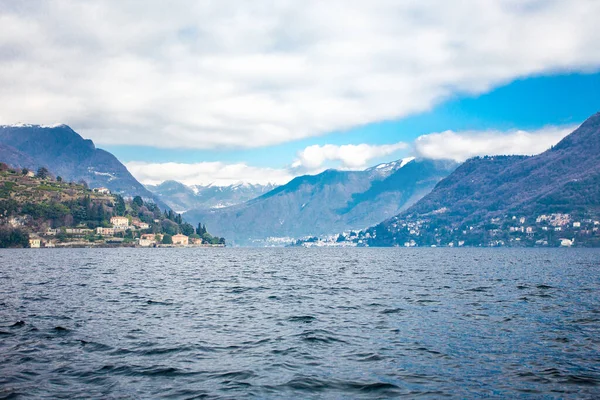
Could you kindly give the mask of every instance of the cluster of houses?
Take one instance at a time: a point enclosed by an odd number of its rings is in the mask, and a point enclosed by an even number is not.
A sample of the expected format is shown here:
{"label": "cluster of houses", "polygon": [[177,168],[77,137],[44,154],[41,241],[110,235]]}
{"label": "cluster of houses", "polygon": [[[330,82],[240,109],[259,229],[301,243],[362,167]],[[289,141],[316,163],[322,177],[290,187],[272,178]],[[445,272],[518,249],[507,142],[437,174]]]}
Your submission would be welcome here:
{"label": "cluster of houses", "polygon": [[113,236],[119,232],[123,232],[127,230],[137,230],[135,229],[144,230],[149,229],[150,225],[137,219],[132,219],[130,226],[130,221],[128,217],[119,216],[115,216],[110,219],[110,223],[113,227],[97,227],[95,231],[97,235],[108,236]]}
{"label": "cluster of houses", "polygon": [[[531,237],[541,234],[545,236],[552,231],[557,236],[561,246],[566,247],[572,246],[575,242],[574,235],[587,236],[598,233],[600,228],[600,221],[587,218],[579,220],[574,220],[570,214],[560,213],[547,214],[540,215],[535,219],[535,223],[532,222],[528,224],[526,218],[522,217],[517,219],[514,215],[512,221],[518,220],[518,224],[509,227],[509,233],[521,233]],[[548,241],[544,239],[537,239],[534,244],[543,246],[548,245]],[[518,237],[514,240],[521,240]]]}
{"label": "cluster of houses", "polygon": [[[509,216],[492,218],[484,229],[483,225],[463,227],[459,229],[451,229],[446,231],[446,236],[438,235],[438,229],[434,230],[439,246],[461,247],[467,244],[467,239],[485,229],[485,246],[557,246],[570,247],[588,239],[600,236],[600,221],[589,218],[582,218],[578,219],[569,214],[564,213],[541,214],[534,218],[528,218],[521,216]],[[366,245],[370,236],[369,232],[360,232],[336,236],[327,236],[319,238],[305,238],[296,243],[305,247],[330,247],[357,246]],[[399,220],[392,223],[391,228],[398,232],[404,232],[406,240],[399,245],[406,247],[417,247],[424,232],[430,233],[429,221],[420,219],[413,221],[405,221]],[[467,245],[474,246],[473,239]]]}
{"label": "cluster of houses", "polygon": [[200,238],[191,238],[182,234],[172,235],[172,244],[166,245],[162,244],[164,236],[163,234],[142,234],[138,240],[137,244],[142,247],[170,246],[198,246],[203,245],[203,240]]}
{"label": "cluster of houses", "polygon": [[[36,235],[30,235],[29,245],[32,248],[66,246],[89,244],[82,239],[86,236],[96,234],[104,237],[105,243],[112,244],[116,244],[123,241],[123,239],[115,237],[115,234],[129,230],[134,231],[140,230],[141,231],[149,229],[150,225],[137,219],[120,216],[115,216],[110,219],[111,227],[97,227],[95,230],[86,228],[65,228],[55,229],[49,228],[42,236]],[[163,244],[164,234],[144,233],[132,243],[136,246],[143,247],[166,247],[199,246],[204,245],[202,238],[191,238],[182,234],[177,234],[172,236],[172,243],[167,244]],[[63,233],[73,238],[72,241],[60,243],[55,239],[51,238]]]}
{"label": "cluster of houses", "polygon": [[331,235],[327,235],[319,237],[312,237],[308,236],[296,241],[295,245],[309,248],[312,247],[367,247],[366,241],[371,238],[371,234],[369,232],[357,231],[351,230],[353,231],[347,231],[340,234]]}

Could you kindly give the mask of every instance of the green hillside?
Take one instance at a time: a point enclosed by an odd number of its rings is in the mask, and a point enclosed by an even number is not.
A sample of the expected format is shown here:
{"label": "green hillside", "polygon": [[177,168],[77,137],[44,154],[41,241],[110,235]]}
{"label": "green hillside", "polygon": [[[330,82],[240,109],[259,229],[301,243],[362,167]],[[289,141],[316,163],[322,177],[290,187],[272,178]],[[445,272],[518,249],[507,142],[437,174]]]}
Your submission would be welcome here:
{"label": "green hillside", "polygon": [[[28,247],[30,238],[39,238],[40,242],[51,247],[66,245],[133,245],[144,235],[158,235],[166,244],[173,235],[182,234],[192,239],[202,239],[205,244],[224,244],[224,239],[212,237],[201,225],[197,229],[184,221],[180,215],[170,211],[163,212],[155,203],[146,202],[139,196],[127,200],[117,194],[103,193],[99,190],[89,189],[85,183],[64,182],[59,176],[55,177],[42,167],[35,174],[25,169],[14,169],[4,163],[0,163],[0,247]],[[114,228],[110,219],[117,216],[126,217],[127,227]]]}

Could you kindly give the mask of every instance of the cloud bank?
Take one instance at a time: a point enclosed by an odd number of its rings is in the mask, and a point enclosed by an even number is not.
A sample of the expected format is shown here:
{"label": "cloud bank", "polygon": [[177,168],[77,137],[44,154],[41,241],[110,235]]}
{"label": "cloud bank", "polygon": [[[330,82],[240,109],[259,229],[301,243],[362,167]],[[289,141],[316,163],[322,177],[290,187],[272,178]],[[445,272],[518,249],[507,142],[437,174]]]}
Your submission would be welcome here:
{"label": "cloud bank", "polygon": [[368,162],[374,159],[392,154],[399,150],[409,147],[406,143],[400,142],[395,144],[377,145],[362,144],[356,145],[340,145],[342,146],[328,144],[322,146],[318,145],[314,145],[307,147],[298,153],[298,157],[291,167],[298,168],[315,169],[321,167],[328,161],[336,161],[340,163],[340,168],[345,169],[358,169],[367,167]]}
{"label": "cloud bank", "polygon": [[599,26],[600,2],[593,0],[501,0],[433,1],[353,0],[282,0],[163,1],[151,0],[140,2],[124,0],[89,1],[63,0],[50,1],[0,2],[0,123],[32,122],[44,124],[64,122],[101,145],[129,144],[171,148],[257,147],[281,143],[420,112],[457,93],[480,93],[519,77],[561,71],[593,71],[600,66]]}
{"label": "cloud bank", "polygon": [[506,132],[496,131],[472,132],[459,132],[447,131],[440,133],[434,133],[421,136],[414,141],[414,152],[420,157],[432,159],[450,159],[461,162],[471,157],[489,155],[533,155],[541,153],[557,143],[574,130],[575,126],[567,127],[549,127],[531,132],[520,130]]}
{"label": "cloud bank", "polygon": [[310,146],[299,152],[296,160],[287,167],[279,168],[263,168],[250,166],[243,163],[227,164],[219,162],[207,162],[191,164],[177,163],[160,163],[130,162],[125,165],[137,179],[146,184],[157,184],[167,180],[176,180],[189,185],[198,184],[204,185],[211,184],[222,186],[230,185],[241,181],[256,184],[285,184],[298,175],[318,173],[325,169],[324,164],[328,161],[334,161],[339,169],[362,169],[368,167],[371,160],[387,156],[404,149],[421,158],[438,159],[450,159],[461,162],[471,157],[487,155],[532,155],[541,153],[557,143],[574,130],[576,126],[560,127],[550,126],[540,130],[530,131],[516,130],[512,131],[456,132],[449,131],[424,135],[417,138],[411,146],[404,143],[374,146],[365,144],[335,146],[337,145]]}

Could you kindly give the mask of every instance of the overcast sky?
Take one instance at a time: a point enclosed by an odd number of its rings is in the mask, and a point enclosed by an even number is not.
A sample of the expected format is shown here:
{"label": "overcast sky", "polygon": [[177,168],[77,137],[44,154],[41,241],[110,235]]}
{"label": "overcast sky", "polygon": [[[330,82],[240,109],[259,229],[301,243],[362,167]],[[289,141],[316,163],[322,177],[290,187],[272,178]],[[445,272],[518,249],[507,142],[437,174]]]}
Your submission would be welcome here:
{"label": "overcast sky", "polygon": [[[175,178],[186,183],[283,182],[300,173],[316,172],[328,167],[359,169],[379,162],[412,155],[460,160],[479,154],[537,154],[558,141],[591,113],[599,110],[600,0],[508,0],[470,1],[330,0],[108,1],[0,1],[0,123],[66,123],[98,145],[116,154],[142,182],[153,183]],[[543,110],[535,106],[535,100],[547,105]]]}

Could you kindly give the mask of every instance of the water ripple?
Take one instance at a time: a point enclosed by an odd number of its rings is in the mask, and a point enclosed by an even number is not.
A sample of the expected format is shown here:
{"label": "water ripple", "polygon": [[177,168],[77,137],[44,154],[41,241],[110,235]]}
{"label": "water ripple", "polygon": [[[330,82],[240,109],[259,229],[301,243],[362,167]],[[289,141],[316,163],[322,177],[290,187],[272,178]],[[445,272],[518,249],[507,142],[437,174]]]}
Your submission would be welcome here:
{"label": "water ripple", "polygon": [[53,251],[0,250],[0,398],[266,398],[387,398],[391,397],[522,398],[600,398],[600,250],[482,249],[188,249],[57,249]]}

